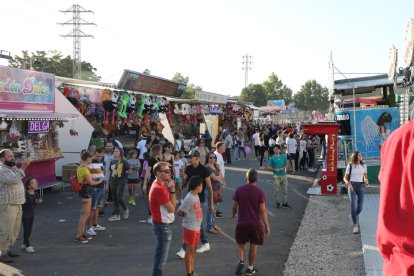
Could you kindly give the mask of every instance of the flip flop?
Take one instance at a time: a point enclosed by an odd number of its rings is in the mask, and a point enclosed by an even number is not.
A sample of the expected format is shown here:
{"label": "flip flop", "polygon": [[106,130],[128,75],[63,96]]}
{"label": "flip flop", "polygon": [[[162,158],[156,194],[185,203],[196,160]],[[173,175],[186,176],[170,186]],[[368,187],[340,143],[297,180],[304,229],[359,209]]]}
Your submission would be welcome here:
{"label": "flip flop", "polygon": [[218,234],[219,232],[213,228],[212,228],[208,230],[208,232],[214,234]]}

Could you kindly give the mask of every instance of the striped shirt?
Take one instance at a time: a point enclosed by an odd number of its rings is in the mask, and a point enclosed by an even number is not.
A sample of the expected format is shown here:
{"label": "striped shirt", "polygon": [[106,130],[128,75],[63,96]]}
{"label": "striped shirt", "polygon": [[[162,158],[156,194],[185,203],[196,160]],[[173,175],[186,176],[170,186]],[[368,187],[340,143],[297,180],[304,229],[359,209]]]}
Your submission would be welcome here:
{"label": "striped shirt", "polygon": [[14,168],[1,164],[0,165],[0,204],[24,204],[26,200],[25,197],[25,191],[24,186],[22,180],[25,176],[24,171],[15,167]]}

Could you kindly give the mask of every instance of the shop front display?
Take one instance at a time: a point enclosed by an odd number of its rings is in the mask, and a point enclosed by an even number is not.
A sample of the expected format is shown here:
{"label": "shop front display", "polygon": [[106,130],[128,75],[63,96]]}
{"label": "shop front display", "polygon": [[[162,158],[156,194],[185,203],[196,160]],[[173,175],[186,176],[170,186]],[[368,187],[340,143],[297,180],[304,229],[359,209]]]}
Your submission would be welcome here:
{"label": "shop front display", "polygon": [[40,187],[56,182],[55,167],[55,161],[63,157],[62,151],[59,146],[59,142],[57,129],[67,122],[75,118],[75,115],[55,113],[54,82],[54,75],[39,72],[16,69],[7,67],[0,67],[0,149],[9,149],[14,153],[17,163],[21,162],[25,158],[30,156],[32,161],[30,166],[26,170],[26,177],[35,177]]}

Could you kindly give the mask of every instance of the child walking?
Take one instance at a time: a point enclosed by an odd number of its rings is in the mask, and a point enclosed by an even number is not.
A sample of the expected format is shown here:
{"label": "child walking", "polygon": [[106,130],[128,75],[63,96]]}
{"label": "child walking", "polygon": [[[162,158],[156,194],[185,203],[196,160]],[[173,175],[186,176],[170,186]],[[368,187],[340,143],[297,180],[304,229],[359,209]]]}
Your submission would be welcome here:
{"label": "child walking", "polygon": [[144,159],[141,172],[140,179],[141,194],[141,198],[143,198],[145,197],[145,193],[143,188],[146,183],[144,183],[144,180],[148,166],[149,158],[150,156],[148,152],[147,152],[143,154]]}
{"label": "child walking", "polygon": [[37,189],[37,180],[34,178],[30,178],[25,182],[26,193],[25,191],[26,201],[22,207],[23,212],[22,217],[23,231],[23,237],[24,239],[22,244],[21,249],[29,253],[33,253],[35,252],[34,248],[30,244],[29,240],[31,233],[34,220],[34,211],[35,205],[42,203],[42,198],[40,198],[38,194],[35,190]]}
{"label": "child walking", "polygon": [[180,154],[178,150],[173,152],[174,160],[174,167],[175,171],[176,193],[176,197],[177,203],[181,204],[183,201],[183,194],[182,183],[184,171],[185,166],[183,162],[180,158]]}
{"label": "child walking", "polygon": [[185,260],[185,264],[187,276],[195,275],[194,270],[195,251],[200,239],[200,228],[203,216],[199,198],[198,194],[202,192],[202,178],[197,176],[193,176],[189,181],[189,189],[190,191],[187,195],[177,211],[178,216],[184,217],[182,222],[183,238],[183,243],[186,244]]}
{"label": "child walking", "polygon": [[136,206],[135,198],[137,190],[137,187],[139,183],[139,176],[140,164],[139,159],[137,159],[138,154],[136,150],[130,150],[128,154],[128,162],[130,166],[131,170],[131,174],[128,175],[128,190],[130,198],[128,203],[133,206]]}

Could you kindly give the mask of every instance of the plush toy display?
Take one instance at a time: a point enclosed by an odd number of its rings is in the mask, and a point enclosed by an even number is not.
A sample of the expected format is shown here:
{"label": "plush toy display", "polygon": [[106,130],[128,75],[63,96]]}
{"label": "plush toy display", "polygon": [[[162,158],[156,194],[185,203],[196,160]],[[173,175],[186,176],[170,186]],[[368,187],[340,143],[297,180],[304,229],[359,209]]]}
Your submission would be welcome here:
{"label": "plush toy display", "polygon": [[181,109],[178,103],[174,103],[174,114],[181,114]]}
{"label": "plush toy display", "polygon": [[181,107],[181,114],[184,115],[189,115],[191,112],[191,106],[188,104],[182,104]]}
{"label": "plush toy display", "polygon": [[146,101],[144,105],[144,109],[143,113],[146,114],[150,114],[152,113],[153,105],[153,97],[151,96],[147,97],[146,96]]}
{"label": "plush toy display", "polygon": [[[109,93],[107,91],[106,94],[104,96],[103,106],[104,110],[104,117],[103,122],[104,124],[108,123],[108,119],[109,113],[113,113],[112,114],[111,122],[114,123],[115,121],[115,112],[114,112],[117,106],[118,98],[119,98],[118,94],[114,91],[110,92],[108,89]],[[108,101],[108,97],[110,97],[109,99]]]}
{"label": "plush toy display", "polygon": [[125,93],[121,96],[120,101],[120,107],[118,113],[119,116],[124,119],[128,117],[127,116],[126,112],[128,104],[130,100],[128,93]]}
{"label": "plush toy display", "polygon": [[143,114],[142,116],[145,107],[144,107],[146,102],[146,98],[145,96],[141,96],[139,100],[137,114],[138,118],[141,119],[143,118]]}
{"label": "plush toy display", "polygon": [[169,112],[167,110],[167,99],[164,97],[160,98],[159,99],[159,113],[165,113]]}

